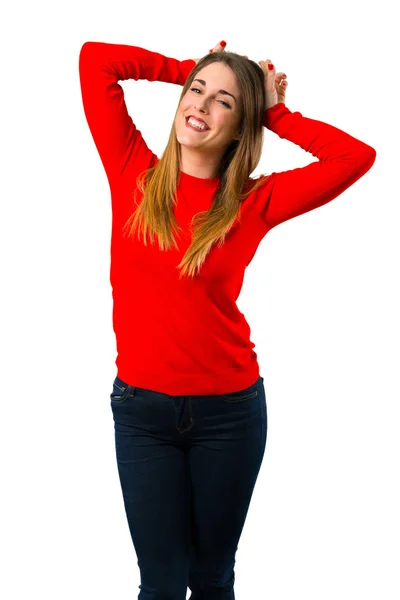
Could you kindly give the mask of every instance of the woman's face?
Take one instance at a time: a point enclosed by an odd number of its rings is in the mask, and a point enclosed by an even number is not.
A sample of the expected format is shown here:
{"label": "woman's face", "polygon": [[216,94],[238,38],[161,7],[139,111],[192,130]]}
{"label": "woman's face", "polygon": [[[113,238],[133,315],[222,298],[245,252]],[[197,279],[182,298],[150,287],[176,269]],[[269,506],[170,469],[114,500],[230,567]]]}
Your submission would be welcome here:
{"label": "woman's face", "polygon": [[[241,94],[235,75],[231,68],[222,63],[217,62],[208,65],[198,72],[188,90],[180,102],[175,121],[175,130],[179,144],[194,150],[213,153],[215,151],[222,156],[227,146],[235,139],[239,139],[238,131],[241,115]],[[187,126],[187,118],[191,115],[203,120],[209,128],[202,131],[194,130]],[[219,90],[224,90],[230,94],[223,93]]]}

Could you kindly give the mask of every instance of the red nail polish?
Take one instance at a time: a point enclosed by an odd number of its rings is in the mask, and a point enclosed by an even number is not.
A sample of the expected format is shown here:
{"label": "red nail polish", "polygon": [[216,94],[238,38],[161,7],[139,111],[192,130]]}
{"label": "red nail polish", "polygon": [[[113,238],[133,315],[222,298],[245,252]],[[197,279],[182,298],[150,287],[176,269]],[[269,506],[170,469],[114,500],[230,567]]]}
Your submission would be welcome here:
{"label": "red nail polish", "polygon": [[221,41],[220,44],[221,46],[226,47],[226,42],[225,41]]}
{"label": "red nail polish", "polygon": [[274,65],[269,63],[268,65],[268,69],[271,70],[275,69],[274,68]]}

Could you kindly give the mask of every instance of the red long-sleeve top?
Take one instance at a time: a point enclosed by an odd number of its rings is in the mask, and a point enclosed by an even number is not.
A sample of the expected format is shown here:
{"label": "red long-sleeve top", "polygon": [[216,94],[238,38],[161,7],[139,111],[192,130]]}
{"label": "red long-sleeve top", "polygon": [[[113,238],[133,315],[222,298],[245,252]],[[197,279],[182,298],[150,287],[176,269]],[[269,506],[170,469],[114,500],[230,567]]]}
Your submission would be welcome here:
{"label": "red long-sleeve top", "polygon": [[[213,246],[197,277],[180,279],[177,267],[190,244],[190,235],[178,237],[179,250],[159,251],[158,242],[145,246],[142,240],[122,235],[122,227],[134,209],[133,191],[138,173],[155,165],[159,159],[149,148],[128,113],[120,80],[143,79],[183,85],[196,63],[191,59],[182,61],[136,46],[86,41],[82,46],[79,57],[79,71],[84,112],[110,185],[112,209],[111,260],[110,277],[113,299],[113,328],[116,336],[117,352],[116,364],[118,377],[132,385],[172,395],[215,395],[237,391],[252,385],[260,374],[249,325],[236,304],[242,285],[246,266],[250,263],[261,240],[276,225],[327,203],[338,196],[366,173],[374,163],[376,155],[374,148],[333,126],[292,111],[284,104],[279,103],[265,111],[263,125],[281,137],[295,143],[318,159],[308,166],[270,174],[261,187],[246,198],[241,207],[241,224],[231,229],[221,247]],[[187,235],[193,215],[210,208],[220,178],[203,179],[180,172],[175,217]]]}

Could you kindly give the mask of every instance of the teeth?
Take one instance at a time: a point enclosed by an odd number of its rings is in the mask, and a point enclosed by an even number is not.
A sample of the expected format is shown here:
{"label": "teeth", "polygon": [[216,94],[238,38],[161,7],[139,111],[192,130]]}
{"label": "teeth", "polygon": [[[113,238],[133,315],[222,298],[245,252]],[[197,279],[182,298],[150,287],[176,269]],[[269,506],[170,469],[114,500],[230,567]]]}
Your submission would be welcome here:
{"label": "teeth", "polygon": [[189,118],[188,122],[192,125],[198,128],[199,129],[206,129],[206,125],[203,123],[198,122],[198,121],[191,117],[192,118]]}

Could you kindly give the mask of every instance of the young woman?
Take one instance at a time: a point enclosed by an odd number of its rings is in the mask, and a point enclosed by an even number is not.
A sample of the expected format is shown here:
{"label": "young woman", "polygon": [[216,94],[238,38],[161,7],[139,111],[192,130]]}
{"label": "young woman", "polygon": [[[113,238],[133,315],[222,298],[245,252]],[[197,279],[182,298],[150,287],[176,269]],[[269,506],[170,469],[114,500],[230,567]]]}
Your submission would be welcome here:
{"label": "young woman", "polygon": [[[181,61],[137,46],[87,42],[80,48],[79,67],[84,113],[110,184],[112,211],[111,267],[110,274],[113,297],[113,323],[117,344],[117,373],[110,398],[114,423],[117,463],[127,518],[141,574],[139,600],[185,600],[188,585],[194,600],[234,600],[235,555],[265,450],[267,433],[266,396],[248,323],[236,304],[246,269],[263,237],[276,225],[332,201],[368,171],[374,163],[376,152],[371,146],[330,125],[290,111],[285,104],[287,77],[268,60],[257,63],[233,52],[226,52],[223,42],[199,60],[189,59]],[[173,83],[183,86],[167,144],[160,159],[151,151],[128,113],[120,80],[131,79]],[[302,147],[318,159],[306,167],[250,178],[261,158],[264,127]],[[146,108],[156,123],[165,120],[163,87],[155,87],[151,102]]]}

